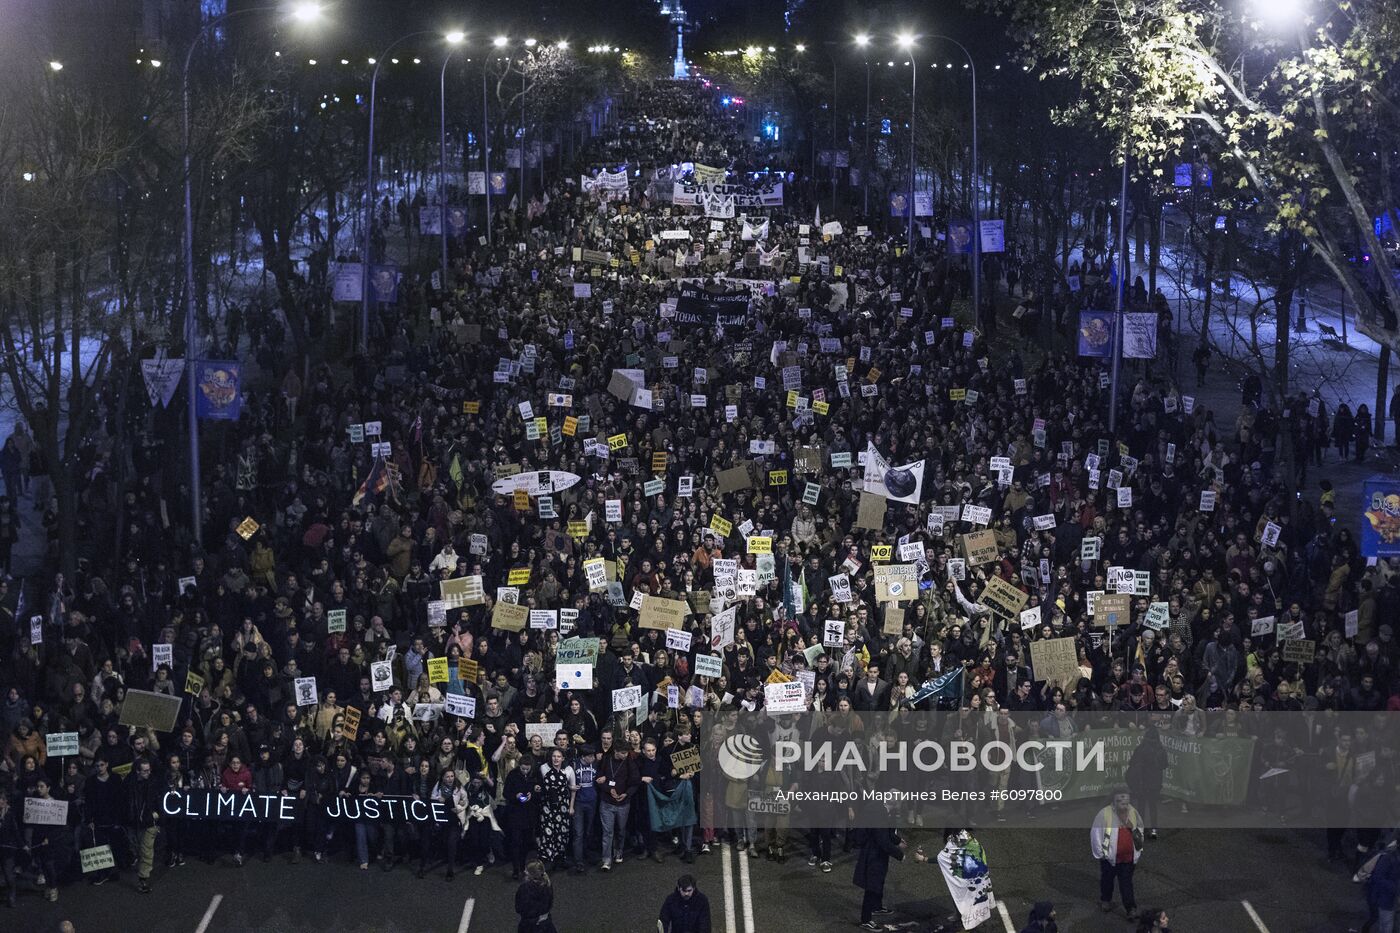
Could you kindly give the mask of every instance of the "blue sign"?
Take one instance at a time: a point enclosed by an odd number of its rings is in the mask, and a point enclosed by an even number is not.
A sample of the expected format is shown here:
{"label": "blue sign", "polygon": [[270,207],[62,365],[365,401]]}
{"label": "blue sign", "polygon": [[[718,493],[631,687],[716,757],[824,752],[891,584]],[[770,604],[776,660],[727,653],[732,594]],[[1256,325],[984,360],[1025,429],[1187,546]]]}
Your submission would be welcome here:
{"label": "blue sign", "polygon": [[895,217],[907,217],[911,208],[909,197],[906,192],[892,192],[889,198],[890,212],[890,216]]}
{"label": "blue sign", "polygon": [[1175,187],[1188,188],[1192,186],[1194,175],[1193,167],[1191,163],[1180,163],[1175,166],[1174,177],[1174,183]]}
{"label": "blue sign", "polygon": [[507,188],[507,173],[503,172],[493,172],[489,174],[490,194],[500,196],[506,194]]}
{"label": "blue sign", "polygon": [[197,361],[195,365],[196,409],[199,418],[218,420],[238,420],[241,412],[241,363],[234,361]]}
{"label": "blue sign", "polygon": [[1078,334],[1078,355],[1082,357],[1107,358],[1111,353],[1114,318],[1113,312],[1080,311]]}
{"label": "blue sign", "polygon": [[1390,557],[1400,556],[1400,479],[1377,475],[1366,480],[1363,487],[1361,534],[1361,553],[1368,558],[1373,557],[1383,560]]}
{"label": "blue sign", "polygon": [[947,236],[947,251],[951,254],[971,254],[973,247],[973,225],[969,220],[949,221]]}

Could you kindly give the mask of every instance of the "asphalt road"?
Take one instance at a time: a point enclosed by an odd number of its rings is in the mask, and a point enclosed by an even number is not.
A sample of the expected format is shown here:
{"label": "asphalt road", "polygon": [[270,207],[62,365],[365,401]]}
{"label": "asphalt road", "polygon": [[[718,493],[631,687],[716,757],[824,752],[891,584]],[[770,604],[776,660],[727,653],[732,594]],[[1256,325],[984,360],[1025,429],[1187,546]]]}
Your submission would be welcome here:
{"label": "asphalt road", "polygon": [[[363,872],[339,858],[332,863],[288,865],[285,854],[266,864],[255,858],[240,869],[226,858],[211,866],[191,858],[183,868],[156,870],[154,894],[137,894],[133,872],[98,888],[80,882],[66,885],[53,905],[26,888],[15,911],[0,911],[0,930],[53,932],[63,918],[73,920],[78,932],[231,933],[253,930],[275,933],[403,933],[427,931],[494,933],[515,929],[514,884],[501,866],[444,881],[441,865],[423,881],[409,867]],[[1321,832],[1190,831],[1167,832],[1149,847],[1137,873],[1138,905],[1166,907],[1174,933],[1342,933],[1365,919],[1361,891],[1340,868],[1323,862]],[[851,883],[853,855],[842,855],[829,875],[807,867],[805,848],[779,864],[715,848],[688,867],[671,857],[663,866],[631,858],[608,874],[592,869],[584,878],[556,872],[555,921],[562,933],[652,933],[658,908],[680,874],[691,870],[710,899],[717,933],[844,933],[856,929],[861,894]],[[996,897],[1005,904],[1008,923],[998,913],[979,932],[1019,931],[1034,900],[1049,899],[1057,904],[1062,933],[1121,933],[1132,929],[1121,909],[1103,916],[1097,905],[1097,866],[1089,859],[1087,832],[1064,830],[989,830],[980,835],[989,853]],[[936,867],[909,862],[893,866],[885,901],[895,912],[890,927],[926,932],[950,920],[951,901]],[[930,852],[937,845],[930,831],[910,835]]]}

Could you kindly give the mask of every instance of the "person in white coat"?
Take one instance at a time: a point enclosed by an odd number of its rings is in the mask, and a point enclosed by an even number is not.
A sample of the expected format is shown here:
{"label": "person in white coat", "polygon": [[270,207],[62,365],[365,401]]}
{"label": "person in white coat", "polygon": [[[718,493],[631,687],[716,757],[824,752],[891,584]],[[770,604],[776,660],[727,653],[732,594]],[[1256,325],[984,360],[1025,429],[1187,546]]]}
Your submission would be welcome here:
{"label": "person in white coat", "polygon": [[1115,880],[1129,920],[1136,919],[1137,913],[1133,884],[1134,871],[1143,851],[1144,840],[1142,818],[1132,805],[1130,793],[1124,788],[1114,791],[1111,804],[1099,811],[1094,820],[1091,831],[1091,853],[1100,865],[1100,907],[1103,912],[1111,911]]}

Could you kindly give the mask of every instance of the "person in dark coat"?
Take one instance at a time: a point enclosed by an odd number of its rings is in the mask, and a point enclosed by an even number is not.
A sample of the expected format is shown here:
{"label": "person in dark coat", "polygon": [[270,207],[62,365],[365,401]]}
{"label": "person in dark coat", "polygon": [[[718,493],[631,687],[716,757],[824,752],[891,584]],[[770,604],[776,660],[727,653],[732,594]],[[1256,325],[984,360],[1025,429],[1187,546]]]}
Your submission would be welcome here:
{"label": "person in dark coat", "polygon": [[[890,858],[902,860],[908,845],[891,827],[858,828],[856,835],[860,848],[854,868],[853,883],[864,891],[861,912],[861,922],[864,928],[873,930],[881,928],[873,919],[875,915],[882,915],[892,913],[882,905]],[[878,811],[873,812],[867,822],[883,822],[883,814]]]}
{"label": "person in dark coat", "polygon": [[711,914],[707,897],[697,889],[695,877],[688,874],[680,877],[675,888],[664,901],[658,919],[661,933],[711,933]]}
{"label": "person in dark coat", "polygon": [[1362,928],[1363,933],[1369,933],[1379,923],[1381,931],[1393,929],[1396,910],[1397,896],[1400,896],[1400,853],[1397,849],[1397,843],[1393,840],[1382,850],[1375,863],[1366,884],[1366,897],[1369,916]]}
{"label": "person in dark coat", "polygon": [[1168,765],[1168,760],[1156,726],[1149,724],[1146,728],[1141,742],[1132,754],[1126,773],[1126,780],[1133,799],[1137,801],[1144,819],[1148,826],[1148,838],[1157,838],[1157,825],[1165,771]]}
{"label": "person in dark coat", "polygon": [[1058,927],[1056,921],[1056,914],[1053,903],[1048,901],[1038,901],[1032,906],[1026,925],[1022,928],[1021,933],[1058,933]]}
{"label": "person in dark coat", "polygon": [[519,918],[517,933],[558,933],[550,917],[553,899],[551,882],[540,860],[532,860],[525,866],[524,879],[517,889],[515,897],[515,909]]}

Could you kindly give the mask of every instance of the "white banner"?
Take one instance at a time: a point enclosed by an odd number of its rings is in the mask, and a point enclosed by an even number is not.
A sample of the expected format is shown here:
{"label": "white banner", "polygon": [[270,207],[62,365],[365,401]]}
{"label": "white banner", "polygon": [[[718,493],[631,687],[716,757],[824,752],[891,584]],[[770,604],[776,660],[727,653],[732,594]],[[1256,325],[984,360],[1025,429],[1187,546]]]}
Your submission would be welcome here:
{"label": "white banner", "polygon": [[362,275],[361,264],[356,262],[341,262],[333,265],[332,301],[360,302],[362,293]]}
{"label": "white banner", "polygon": [[486,195],[486,173],[483,171],[469,171],[467,174],[467,193],[470,195]]}
{"label": "white banner", "polygon": [[736,205],[744,209],[780,206],[784,203],[783,182],[759,182],[752,184],[694,183],[674,182],[672,187],[673,203],[683,206],[695,206],[700,204],[705,196],[733,197]]}
{"label": "white banner", "polygon": [[709,218],[730,219],[734,218],[736,213],[735,198],[731,195],[707,194],[702,197],[704,215]]}
{"label": "white banner", "polygon": [[765,218],[761,224],[755,225],[746,220],[743,223],[741,235],[741,239],[746,241],[757,240],[767,240],[769,236],[769,220]]}
{"label": "white banner", "polygon": [[176,358],[142,360],[142,371],[150,402],[153,407],[159,402],[161,407],[168,407],[179,384],[181,375],[185,367],[185,360]]}
{"label": "white banner", "polygon": [[1156,313],[1124,313],[1122,355],[1128,359],[1152,359],[1156,357],[1157,349],[1157,339],[1158,317]]}

